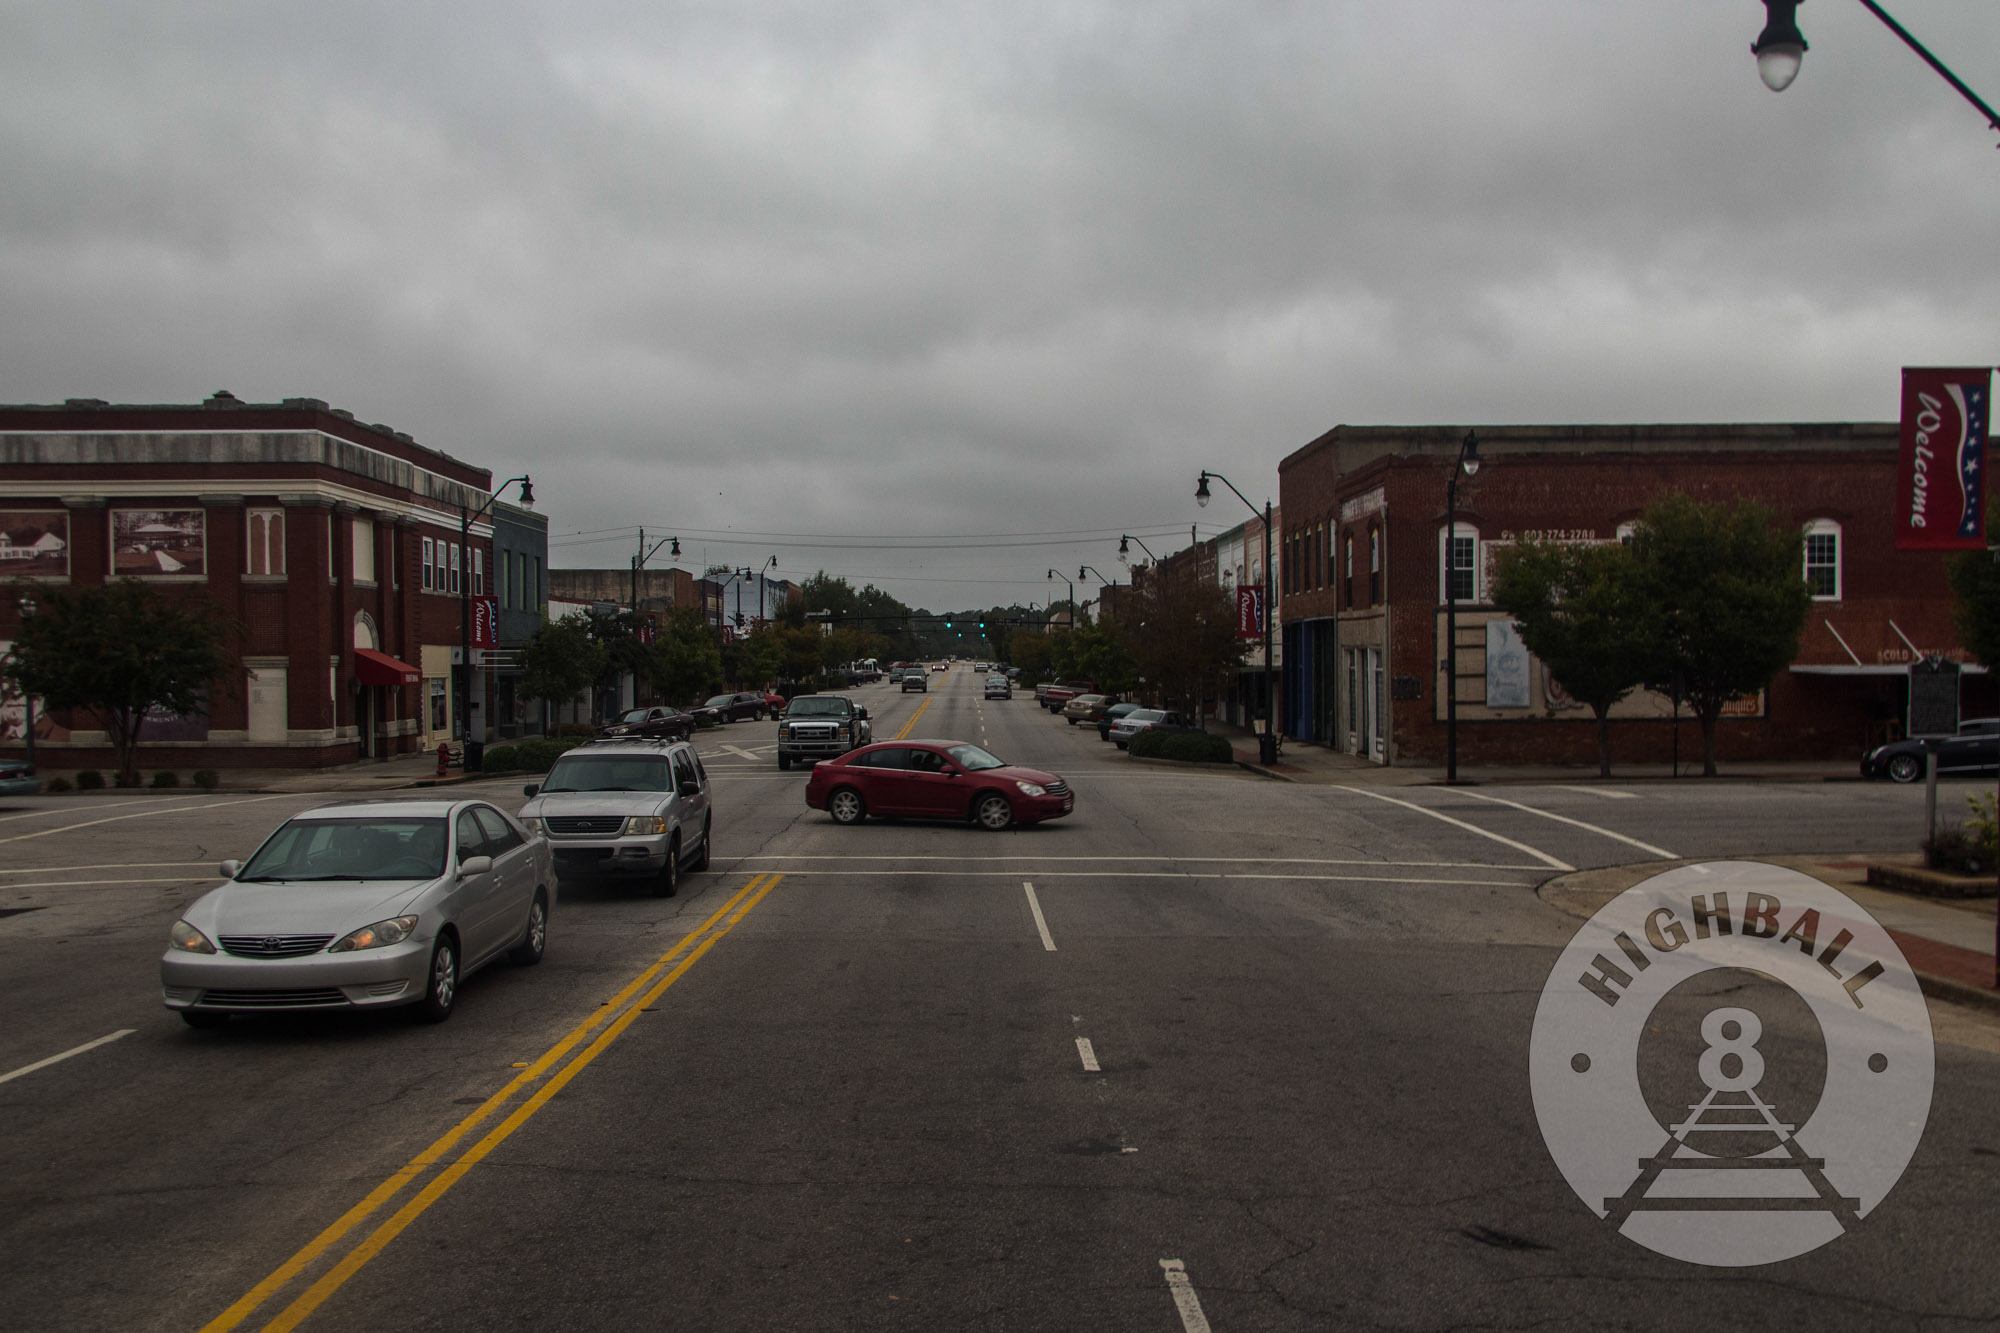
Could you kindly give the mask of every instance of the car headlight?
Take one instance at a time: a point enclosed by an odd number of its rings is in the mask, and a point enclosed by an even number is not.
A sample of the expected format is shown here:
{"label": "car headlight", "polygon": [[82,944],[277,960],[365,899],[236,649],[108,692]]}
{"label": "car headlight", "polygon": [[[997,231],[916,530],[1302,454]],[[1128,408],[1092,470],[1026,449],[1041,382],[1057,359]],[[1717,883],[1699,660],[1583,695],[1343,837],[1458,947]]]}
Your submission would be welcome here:
{"label": "car headlight", "polygon": [[1026,795],[1033,797],[1039,797],[1046,794],[1046,788],[1039,784],[1026,781],[1016,781],[1017,788]]}
{"label": "car headlight", "polygon": [[530,816],[516,816],[517,821],[523,828],[531,833],[540,834],[544,831],[544,823],[542,817]]}
{"label": "car headlight", "polygon": [[355,930],[327,948],[329,953],[360,950],[387,946],[403,942],[413,933],[418,921],[418,916],[409,915],[378,922]]}
{"label": "car headlight", "polygon": [[170,949],[203,954],[216,954],[215,946],[199,931],[184,920],[177,920],[170,929],[169,936]]}
{"label": "car headlight", "polygon": [[667,820],[662,816],[631,816],[625,821],[624,835],[653,835],[664,834],[667,830]]}

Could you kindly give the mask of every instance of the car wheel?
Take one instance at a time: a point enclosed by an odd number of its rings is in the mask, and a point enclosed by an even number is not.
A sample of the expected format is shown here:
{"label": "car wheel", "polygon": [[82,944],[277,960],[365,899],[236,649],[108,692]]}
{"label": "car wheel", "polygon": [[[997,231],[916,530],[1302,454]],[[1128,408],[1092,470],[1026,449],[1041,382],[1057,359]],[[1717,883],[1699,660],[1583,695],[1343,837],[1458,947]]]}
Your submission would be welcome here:
{"label": "car wheel", "polygon": [[677,837],[669,843],[664,865],[652,882],[652,895],[658,897],[673,897],[677,892],[680,867],[680,845]]}
{"label": "car wheel", "polygon": [[415,1022],[439,1023],[449,1018],[453,1010],[459,981],[456,944],[451,936],[439,936],[434,947],[427,976],[425,996],[410,1008],[410,1016]]}
{"label": "car wheel", "polygon": [[1888,762],[1887,771],[1889,778],[1899,783],[1911,783],[1921,778],[1924,773],[1924,764],[1922,759],[1917,756],[1908,754],[1900,754],[1895,756]]}
{"label": "car wheel", "polygon": [[1074,718],[1068,718],[1067,721],[1073,727],[1077,725],[1078,719]]}
{"label": "car wheel", "polygon": [[709,868],[712,836],[712,816],[705,817],[702,833],[700,849],[690,868],[698,872],[705,871]]}
{"label": "car wheel", "polygon": [[520,966],[532,966],[540,962],[545,950],[548,914],[547,902],[543,893],[538,890],[530,908],[523,937],[509,952],[509,960]]}
{"label": "car wheel", "polygon": [[978,798],[974,805],[973,818],[980,827],[990,831],[1000,831],[1009,827],[1014,821],[1011,805],[1006,797],[996,792],[989,792]]}
{"label": "car wheel", "polygon": [[1122,751],[1127,749],[1127,742],[1123,741],[1115,741],[1116,748]]}
{"label": "car wheel", "polygon": [[200,1029],[212,1029],[224,1027],[228,1024],[230,1017],[229,1012],[193,1010],[181,1010],[181,1019],[190,1027]]}
{"label": "car wheel", "polygon": [[791,757],[787,754],[780,752],[778,756],[778,767],[780,771],[788,771],[791,766]]}
{"label": "car wheel", "polygon": [[840,787],[829,795],[827,806],[828,811],[835,824],[854,825],[863,821],[866,815],[865,802],[859,792],[850,787]]}

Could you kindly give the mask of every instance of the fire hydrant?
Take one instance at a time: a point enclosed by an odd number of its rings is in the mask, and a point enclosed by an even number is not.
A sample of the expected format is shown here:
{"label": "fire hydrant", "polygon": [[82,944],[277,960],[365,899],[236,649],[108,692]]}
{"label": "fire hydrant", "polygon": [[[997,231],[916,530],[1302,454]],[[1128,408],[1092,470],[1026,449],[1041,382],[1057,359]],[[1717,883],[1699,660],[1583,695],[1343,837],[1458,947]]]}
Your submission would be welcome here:
{"label": "fire hydrant", "polygon": [[441,779],[448,775],[449,751],[448,742],[440,742],[437,753],[438,757],[436,776]]}

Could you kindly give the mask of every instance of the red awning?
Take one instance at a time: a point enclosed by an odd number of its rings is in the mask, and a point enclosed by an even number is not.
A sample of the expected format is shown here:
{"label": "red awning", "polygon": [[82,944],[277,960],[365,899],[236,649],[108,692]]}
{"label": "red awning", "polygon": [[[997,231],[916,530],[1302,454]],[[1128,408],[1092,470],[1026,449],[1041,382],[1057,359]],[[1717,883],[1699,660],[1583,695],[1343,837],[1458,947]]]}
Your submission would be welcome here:
{"label": "red awning", "polygon": [[419,669],[389,655],[375,650],[355,648],[358,677],[364,686],[394,686],[416,684],[422,679]]}

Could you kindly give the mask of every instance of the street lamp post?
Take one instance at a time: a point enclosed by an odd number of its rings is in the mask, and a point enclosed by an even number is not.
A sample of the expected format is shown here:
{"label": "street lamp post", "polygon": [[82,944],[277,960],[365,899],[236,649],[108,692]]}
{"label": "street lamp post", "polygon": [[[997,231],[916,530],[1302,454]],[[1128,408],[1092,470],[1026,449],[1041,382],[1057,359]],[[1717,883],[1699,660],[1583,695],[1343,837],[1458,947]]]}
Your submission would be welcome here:
{"label": "street lamp post", "polygon": [[1477,473],[1480,463],[1475,431],[1468,430],[1447,480],[1447,525],[1444,552],[1444,577],[1447,601],[1447,649],[1445,666],[1447,710],[1447,784],[1457,783],[1457,724],[1456,555],[1456,486],[1460,475],[1471,476]]}
{"label": "street lamp post", "polygon": [[[1768,21],[1752,47],[1761,80],[1774,91],[1784,91],[1798,75],[1807,44],[1796,23],[1796,10],[1801,0],[1764,0]],[[1986,118],[1991,128],[2000,132],[2000,115],[1991,108],[1875,0],[1859,0],[1864,5]]]}
{"label": "street lamp post", "polygon": [[[1074,584],[1065,574],[1063,577],[1068,591],[1068,613],[1070,617],[1070,628],[1075,629],[1076,611]],[[1048,578],[1051,582],[1058,577],[1057,572],[1050,568],[1048,572]]]}
{"label": "street lamp post", "polygon": [[[1263,650],[1263,687],[1262,716],[1264,727],[1258,738],[1260,762],[1266,765],[1276,764],[1278,745],[1273,723],[1275,697],[1274,690],[1272,636],[1272,614],[1276,581],[1272,560],[1272,507],[1268,497],[1261,513],[1263,527],[1262,604],[1260,608]],[[1223,482],[1256,516],[1260,511],[1222,474],[1204,470],[1200,474],[1195,494],[1198,505],[1206,507],[1210,498],[1208,483],[1211,478]]]}
{"label": "street lamp post", "polygon": [[670,545],[670,555],[678,558],[681,554],[681,549],[677,536],[660,539],[651,548],[647,547],[643,527],[638,535],[638,551],[633,560],[632,575],[632,608],[636,615],[640,609],[639,576],[647,561],[664,545]]}
{"label": "street lamp post", "polygon": [[757,620],[767,623],[770,621],[766,589],[766,571],[777,566],[777,558],[774,554],[762,565],[758,568],[759,588]]}
{"label": "street lamp post", "polygon": [[1121,535],[1118,553],[1120,563],[1129,567],[1131,563],[1129,543],[1137,542],[1141,549],[1156,565],[1159,559],[1142,540],[1128,535]]}
{"label": "street lamp post", "polygon": [[519,499],[524,506],[533,504],[533,492],[530,477],[524,474],[501,483],[476,510],[470,509],[461,501],[459,505],[461,520],[460,558],[461,600],[461,636],[457,699],[459,706],[456,711],[455,728],[461,740],[470,740],[471,622],[472,553],[469,542],[470,525],[488,512],[507,486],[520,483]]}

